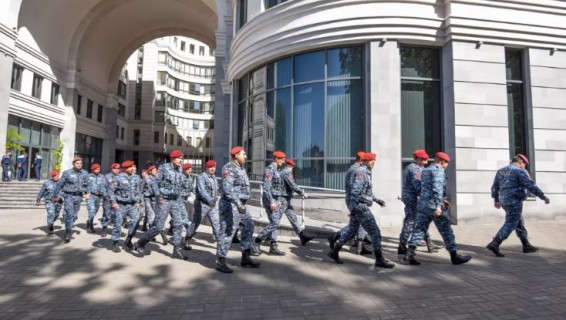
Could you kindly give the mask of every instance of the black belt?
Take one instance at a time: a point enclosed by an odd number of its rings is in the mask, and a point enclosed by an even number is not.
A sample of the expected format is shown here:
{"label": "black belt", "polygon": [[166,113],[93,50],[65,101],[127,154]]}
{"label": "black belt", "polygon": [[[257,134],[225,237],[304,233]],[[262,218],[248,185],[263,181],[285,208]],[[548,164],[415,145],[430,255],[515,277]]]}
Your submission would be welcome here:
{"label": "black belt", "polygon": [[165,195],[161,197],[165,200],[176,200],[180,197],[176,195]]}
{"label": "black belt", "polygon": [[132,205],[136,203],[135,201],[127,201],[129,202],[123,201],[117,201],[118,204],[127,205]]}
{"label": "black belt", "polygon": [[81,192],[63,192],[67,195],[71,195],[78,196],[80,195],[81,196],[84,194]]}

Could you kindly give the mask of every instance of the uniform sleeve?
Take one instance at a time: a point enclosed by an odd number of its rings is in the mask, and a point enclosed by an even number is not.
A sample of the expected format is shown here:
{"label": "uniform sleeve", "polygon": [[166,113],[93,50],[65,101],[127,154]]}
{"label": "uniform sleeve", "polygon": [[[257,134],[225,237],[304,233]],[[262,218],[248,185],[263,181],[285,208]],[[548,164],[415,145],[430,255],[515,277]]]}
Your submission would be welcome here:
{"label": "uniform sleeve", "polygon": [[163,173],[167,170],[160,170],[157,176],[156,175],[151,184],[151,189],[152,187],[153,192],[157,198],[161,197],[161,194],[159,188],[159,183],[165,179],[165,173]]}
{"label": "uniform sleeve", "polygon": [[119,183],[117,178],[116,180],[115,178],[114,183],[111,183],[108,188],[108,196],[112,204],[116,204],[116,198],[115,194]]}
{"label": "uniform sleeve", "polygon": [[415,170],[414,172],[413,170],[410,180],[416,193],[419,194],[420,194],[421,188],[421,180],[422,170]]}
{"label": "uniform sleeve", "polygon": [[494,200],[495,202],[499,202],[499,198],[500,182],[500,176],[499,171],[498,171],[495,176],[493,183],[491,187],[491,196]]}
{"label": "uniform sleeve", "polygon": [[274,204],[275,202],[272,196],[272,182],[273,174],[271,171],[270,167],[267,167],[269,168],[265,170],[263,180],[263,194],[264,198],[269,205]]}
{"label": "uniform sleeve", "polygon": [[284,182],[287,186],[289,188],[296,193],[302,196],[303,196],[304,192],[300,189],[296,183],[295,183],[293,175],[289,172],[283,172],[282,175]]}
{"label": "uniform sleeve", "polygon": [[[39,202],[45,195],[47,191],[47,186],[46,188],[47,180],[42,186],[42,187],[39,192],[36,198],[36,202]],[[51,199],[47,199],[45,200],[49,200]]]}
{"label": "uniform sleeve", "polygon": [[233,187],[235,178],[234,173],[228,168],[230,167],[225,167],[223,171],[223,176],[222,187],[224,194],[224,195],[229,201],[233,203],[237,206],[241,206],[242,204],[239,198],[239,197],[235,192]]}
{"label": "uniform sleeve", "polygon": [[196,192],[198,192],[199,196],[207,205],[211,206],[215,199],[212,198],[206,191],[206,181],[205,177],[199,175],[196,179],[196,185],[197,183]]}
{"label": "uniform sleeve", "polygon": [[[351,196],[353,207],[356,208],[361,203],[363,199],[361,198],[363,197],[362,192],[365,182],[365,175],[363,171],[359,170],[355,172],[354,172],[352,176],[352,183],[351,190],[352,198]],[[364,199],[363,203],[367,202]]]}
{"label": "uniform sleeve", "polygon": [[528,190],[531,193],[543,200],[547,199],[546,198],[546,197],[542,191],[532,180],[528,174],[526,170],[521,170],[519,175],[519,179],[522,186]]}
{"label": "uniform sleeve", "polygon": [[444,198],[445,176],[442,172],[435,172],[433,175],[433,181],[432,188],[433,190],[432,199],[436,208],[440,208],[443,202]]}
{"label": "uniform sleeve", "polygon": [[87,180],[87,189],[86,187],[87,193],[94,193],[93,186],[94,188],[94,181],[95,179],[89,175],[86,180]]}
{"label": "uniform sleeve", "polygon": [[56,186],[54,190],[53,196],[54,198],[58,198],[60,197],[60,193],[63,186],[65,184],[68,177],[68,171],[65,171],[62,175]]}

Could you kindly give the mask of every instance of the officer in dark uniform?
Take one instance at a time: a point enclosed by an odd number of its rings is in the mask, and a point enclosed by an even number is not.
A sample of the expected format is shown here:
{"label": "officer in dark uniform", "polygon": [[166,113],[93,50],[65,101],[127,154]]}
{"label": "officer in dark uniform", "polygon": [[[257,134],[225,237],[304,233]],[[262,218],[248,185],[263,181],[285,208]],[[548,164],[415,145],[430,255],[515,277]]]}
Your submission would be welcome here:
{"label": "officer in dark uniform", "polygon": [[145,213],[142,230],[147,232],[147,226],[152,224],[155,218],[155,212],[156,208],[155,195],[153,191],[152,185],[156,175],[157,175],[157,170],[154,165],[150,165],[147,170],[147,176],[143,177],[142,190],[144,198],[144,203]]}
{"label": "officer in dark uniform", "polygon": [[112,219],[112,215],[111,202],[109,196],[109,192],[110,186],[114,183],[117,176],[120,172],[121,168],[119,163],[113,163],[110,167],[110,172],[106,173],[103,177],[101,184],[101,189],[103,197],[103,216],[101,222],[102,228],[101,237],[106,237],[107,233],[107,229],[109,224]]}
{"label": "officer in dark uniform", "polygon": [[531,179],[526,167],[529,163],[528,158],[522,154],[517,154],[513,159],[511,164],[497,171],[491,190],[492,197],[494,200],[494,206],[498,209],[503,208],[505,211],[505,222],[493,239],[486,247],[498,257],[504,257],[499,248],[500,245],[514,230],[522,243],[524,253],[538,252],[539,248],[531,245],[528,239],[528,235],[522,215],[523,203],[529,192],[544,200],[545,204],[549,204],[550,201]]}
{"label": "officer in dark uniform", "polygon": [[301,243],[304,246],[314,238],[306,234],[303,227],[298,223],[297,217],[293,207],[291,203],[291,199],[293,198],[293,192],[298,194],[305,199],[308,198],[307,194],[296,185],[293,175],[293,169],[295,166],[295,162],[291,159],[286,159],[285,167],[281,171],[281,176],[284,182],[286,193],[287,207],[284,213],[287,217],[296,234],[299,236]]}
{"label": "officer in dark uniform", "polygon": [[191,249],[190,243],[189,245],[190,239],[189,232],[190,226],[189,215],[188,217],[190,205],[189,198],[191,194],[195,192],[195,188],[193,178],[191,175],[192,171],[192,163],[186,163],[182,165],[183,172],[181,190],[181,200],[183,203],[182,220],[185,231],[185,235],[184,246],[187,251]]}
{"label": "officer in dark uniform", "polygon": [[9,182],[7,181],[11,181],[9,173],[9,165],[10,167],[12,161],[11,158],[11,152],[9,151],[4,155],[1,160],[2,170],[3,170],[2,177],[2,181]]}
{"label": "officer in dark uniform", "polygon": [[32,168],[34,168],[36,179],[36,181],[39,181],[41,177],[41,171],[43,158],[39,152],[36,152],[33,164],[32,163]]}
{"label": "officer in dark uniform", "polygon": [[93,234],[95,233],[94,226],[94,218],[99,210],[102,204],[103,200],[103,196],[102,187],[103,177],[100,173],[100,164],[95,163],[91,165],[91,173],[89,176],[89,182],[88,187],[89,199],[87,202],[87,206],[88,216],[86,224],[87,232]]}
{"label": "officer in dark uniform", "polygon": [[195,210],[188,234],[189,238],[193,237],[201,222],[203,217],[208,217],[211,225],[214,236],[217,242],[221,238],[220,231],[219,211],[216,207],[218,196],[218,184],[215,175],[216,167],[216,163],[214,160],[210,160],[205,163],[205,171],[198,176],[196,180],[196,194],[194,206]]}
{"label": "officer in dark uniform", "polygon": [[59,179],[59,172],[56,170],[52,170],[50,174],[51,179],[44,182],[36,198],[36,206],[40,205],[40,201],[43,197],[44,202],[47,212],[47,223],[48,235],[53,235],[53,225],[59,215],[61,208],[61,203],[57,202],[53,203],[51,200],[54,196],[54,192],[58,183]]}

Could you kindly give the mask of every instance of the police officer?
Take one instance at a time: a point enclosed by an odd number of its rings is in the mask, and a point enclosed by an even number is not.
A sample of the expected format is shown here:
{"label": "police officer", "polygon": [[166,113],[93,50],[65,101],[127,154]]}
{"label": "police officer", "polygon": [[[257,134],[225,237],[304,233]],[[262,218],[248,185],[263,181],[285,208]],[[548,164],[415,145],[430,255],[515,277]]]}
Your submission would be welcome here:
{"label": "police officer", "polygon": [[35,155],[34,161],[32,165],[32,169],[33,167],[35,172],[36,181],[39,181],[41,177],[41,173],[42,163],[43,159],[39,152],[36,152]]}
{"label": "police officer", "polygon": [[242,256],[240,265],[244,267],[259,268],[260,264],[253,261],[250,256],[251,252],[254,227],[250,212],[245,204],[250,199],[250,186],[249,179],[245,170],[244,166],[247,156],[245,151],[241,146],[237,146],[231,149],[230,154],[233,159],[222,168],[222,196],[219,203],[220,221],[221,224],[220,237],[217,242],[217,251],[216,270],[225,273],[230,273],[234,271],[226,265],[225,259],[228,253],[234,234],[239,227],[242,235],[241,244]]}
{"label": "police officer", "polygon": [[254,241],[258,252],[259,252],[259,247],[262,241],[269,237],[271,239],[269,253],[271,255],[284,256],[286,253],[278,249],[277,241],[278,235],[278,230],[282,214],[286,211],[288,205],[286,189],[282,178],[280,174],[280,169],[285,161],[286,155],[283,151],[276,151],[273,153],[274,161],[264,170],[262,199],[270,223],[264,227]]}
{"label": "police officer", "polygon": [[124,244],[128,249],[132,249],[132,238],[136,233],[139,223],[139,211],[141,207],[142,198],[141,183],[140,176],[134,173],[134,161],[124,161],[121,165],[124,171],[117,176],[114,183],[111,184],[109,190],[109,196],[115,216],[112,233],[113,247],[113,252],[117,253],[121,251],[118,243],[120,238],[123,219],[126,217],[130,219],[129,230]]}
{"label": "police officer", "polygon": [[99,209],[103,201],[103,177],[100,173],[100,165],[96,163],[91,165],[91,172],[88,177],[88,188],[89,198],[87,202],[87,206],[88,216],[87,220],[86,225],[87,232],[93,234],[95,233],[93,220]]}
{"label": "police officer", "polygon": [[23,151],[23,153],[17,157],[16,161],[17,169],[17,178],[19,181],[23,181],[27,179],[27,174],[28,156],[27,151]]}
{"label": "police officer", "polygon": [[62,199],[64,202],[65,234],[63,239],[65,243],[70,242],[72,230],[83,198],[88,201],[89,197],[88,190],[88,173],[82,169],[83,163],[81,157],[77,157],[72,160],[73,168],[64,171],[60,180],[56,187],[52,201],[54,203]]}
{"label": "police officer", "polygon": [[181,201],[183,202],[182,211],[182,222],[185,229],[186,234],[184,242],[184,246],[186,250],[192,249],[189,243],[190,239],[189,234],[190,224],[188,214],[190,204],[188,200],[190,194],[195,192],[194,182],[191,175],[192,171],[192,163],[186,163],[182,165],[183,172],[181,186]]}
{"label": "police officer", "polygon": [[539,248],[531,245],[528,239],[528,233],[525,227],[524,220],[522,216],[523,202],[527,196],[527,190],[544,201],[548,205],[550,201],[531,179],[526,167],[529,163],[528,158],[522,154],[517,154],[513,159],[511,164],[497,171],[491,190],[492,197],[494,200],[494,206],[498,209],[503,208],[505,212],[505,222],[493,239],[486,247],[498,257],[504,257],[499,248],[500,245],[514,230],[521,241],[524,253],[538,252]]}
{"label": "police officer", "polygon": [[293,198],[293,192],[297,193],[304,198],[308,198],[307,194],[296,185],[293,175],[293,169],[295,166],[295,162],[291,159],[286,159],[285,166],[281,171],[281,177],[284,183],[286,191],[286,197],[287,207],[284,213],[288,219],[295,232],[299,237],[302,245],[304,246],[314,238],[308,235],[304,232],[304,228],[298,223],[297,217],[293,207],[291,203],[291,199]]}
{"label": "police officer", "polygon": [[357,232],[360,225],[364,226],[372,240],[372,244],[375,256],[374,266],[384,268],[394,268],[395,264],[384,258],[382,253],[381,244],[381,232],[372,213],[369,208],[374,202],[378,203],[382,208],[386,205],[384,201],[379,199],[373,194],[371,172],[375,164],[376,154],[372,153],[364,153],[362,156],[362,165],[352,173],[352,184],[346,195],[348,203],[348,207],[351,211],[350,220],[348,231],[342,234],[339,240],[335,242],[331,250],[328,254],[335,262],[341,264],[343,263],[338,254],[343,244],[353,238]]}
{"label": "police officer", "polygon": [[422,171],[421,178],[421,190],[417,204],[417,221],[410,239],[408,249],[404,259],[404,263],[412,265],[421,265],[415,258],[415,250],[418,243],[423,240],[430,224],[433,220],[442,237],[446,248],[449,252],[451,257],[451,262],[456,265],[462,264],[467,262],[472,258],[469,255],[465,256],[458,254],[457,247],[449,216],[446,199],[446,177],[445,170],[448,166],[451,159],[448,154],[439,151],[435,156],[434,163]]}
{"label": "police officer", "polygon": [[145,250],[145,246],[149,241],[163,230],[167,218],[170,213],[173,221],[173,258],[188,259],[183,253],[182,248],[181,234],[182,226],[182,215],[184,204],[181,198],[181,190],[182,178],[181,165],[183,154],[180,150],[173,150],[170,154],[171,162],[162,165],[157,176],[153,182],[153,186],[157,201],[157,216],[147,233],[136,244],[135,248],[139,253],[143,255]]}
{"label": "police officer", "polygon": [[121,168],[119,163],[113,163],[110,167],[110,172],[106,173],[103,177],[101,184],[102,188],[101,189],[103,197],[103,216],[101,222],[102,228],[101,237],[106,237],[108,225],[109,225],[112,218],[113,213],[111,208],[112,204],[109,197],[109,190],[111,185],[115,182],[116,178],[120,172]]}
{"label": "police officer", "polygon": [[215,175],[216,167],[216,163],[214,160],[210,160],[205,163],[205,171],[200,174],[196,179],[196,187],[195,192],[196,194],[194,206],[195,212],[189,229],[188,236],[190,239],[194,236],[204,216],[209,218],[214,236],[217,241],[221,240],[220,229],[219,213],[216,207],[218,196],[218,185]]}
{"label": "police officer", "polygon": [[144,198],[145,215],[142,230],[147,232],[147,226],[152,224],[155,218],[155,205],[156,207],[155,198],[155,194],[152,187],[154,178],[157,173],[157,169],[154,165],[150,165],[145,176],[142,175],[143,180],[142,185],[142,191]]}
{"label": "police officer", "polygon": [[[429,158],[429,156],[423,148],[413,151],[414,161],[405,168],[403,172],[403,177],[402,200],[405,206],[404,210],[405,216],[402,229],[399,238],[398,254],[404,256],[407,251],[407,244],[415,226],[417,213],[417,203],[421,185],[420,186],[422,170],[427,163]],[[425,234],[425,241],[428,253],[437,252],[440,247],[434,245],[427,230]]]}
{"label": "police officer", "polygon": [[12,155],[10,151],[8,151],[2,158],[0,162],[1,162],[3,172],[2,175],[2,181],[6,181],[5,182],[11,181],[9,173],[9,165],[10,167],[12,161],[11,159],[11,155]]}
{"label": "police officer", "polygon": [[59,179],[59,172],[56,170],[52,170],[50,174],[51,179],[45,181],[42,186],[36,198],[36,206],[40,206],[40,201],[43,197],[44,201],[45,207],[47,211],[47,223],[48,235],[53,235],[53,225],[59,215],[61,208],[61,203],[58,201],[54,203],[50,200],[54,198],[54,192],[58,183]]}

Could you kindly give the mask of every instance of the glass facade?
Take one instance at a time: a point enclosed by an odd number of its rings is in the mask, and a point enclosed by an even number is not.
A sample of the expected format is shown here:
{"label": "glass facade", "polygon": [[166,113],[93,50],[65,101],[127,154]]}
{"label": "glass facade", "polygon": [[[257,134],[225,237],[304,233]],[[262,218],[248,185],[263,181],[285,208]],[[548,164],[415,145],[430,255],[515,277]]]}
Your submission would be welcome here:
{"label": "glass facade", "polygon": [[440,87],[441,89],[439,49],[434,48],[402,46],[400,50],[401,58],[401,115],[402,137],[402,159],[403,167],[413,161],[413,151],[417,149],[425,149],[429,155],[433,155],[442,149],[442,127]]}
{"label": "glass facade", "polygon": [[94,163],[100,164],[101,162],[103,139],[93,137],[78,133],[76,133],[75,148],[75,156],[83,158],[83,169],[89,172],[90,166]]}
{"label": "glass facade", "polygon": [[525,155],[531,159],[528,148],[528,135],[524,97],[523,52],[519,50],[506,49],[505,53],[506,63],[507,95],[509,120],[510,156],[511,158],[520,153]]}
{"label": "glass facade", "polygon": [[238,133],[238,144],[243,145],[248,154],[248,170],[252,180],[261,180],[265,166],[272,161],[273,151],[282,150],[296,162],[295,177],[298,184],[307,186],[340,189],[344,188],[345,172],[351,163],[356,152],[365,148],[366,126],[366,110],[364,101],[364,80],[363,76],[364,54],[364,46],[349,47],[328,49],[291,56],[265,65],[238,80]]}

